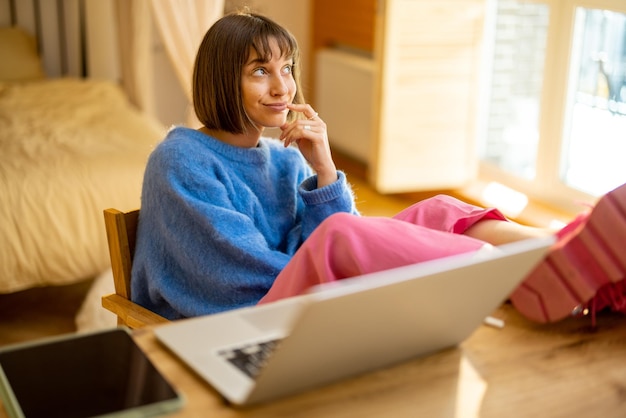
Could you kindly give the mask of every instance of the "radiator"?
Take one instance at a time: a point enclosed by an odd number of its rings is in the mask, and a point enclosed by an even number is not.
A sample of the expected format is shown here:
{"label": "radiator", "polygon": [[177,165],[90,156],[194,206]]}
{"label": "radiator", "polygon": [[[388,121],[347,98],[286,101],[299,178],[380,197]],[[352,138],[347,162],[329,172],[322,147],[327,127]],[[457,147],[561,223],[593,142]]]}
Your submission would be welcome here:
{"label": "radiator", "polygon": [[315,100],[316,108],[321,118],[327,123],[329,139],[332,148],[336,149],[365,164],[369,162],[370,148],[372,137],[373,93],[374,81],[374,63],[372,59],[351,52],[335,49],[320,49],[316,55],[316,67]]}

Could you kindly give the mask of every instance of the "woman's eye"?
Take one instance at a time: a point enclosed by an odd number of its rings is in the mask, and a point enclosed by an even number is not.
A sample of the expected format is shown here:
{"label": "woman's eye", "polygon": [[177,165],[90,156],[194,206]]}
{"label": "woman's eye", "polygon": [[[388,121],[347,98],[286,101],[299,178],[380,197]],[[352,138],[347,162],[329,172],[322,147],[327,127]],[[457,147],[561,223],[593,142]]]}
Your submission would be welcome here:
{"label": "woman's eye", "polygon": [[266,70],[263,68],[258,68],[253,71],[253,75],[257,75],[259,76],[264,75],[266,74]]}
{"label": "woman's eye", "polygon": [[291,74],[293,71],[293,65],[285,65],[287,66],[283,67],[283,74]]}

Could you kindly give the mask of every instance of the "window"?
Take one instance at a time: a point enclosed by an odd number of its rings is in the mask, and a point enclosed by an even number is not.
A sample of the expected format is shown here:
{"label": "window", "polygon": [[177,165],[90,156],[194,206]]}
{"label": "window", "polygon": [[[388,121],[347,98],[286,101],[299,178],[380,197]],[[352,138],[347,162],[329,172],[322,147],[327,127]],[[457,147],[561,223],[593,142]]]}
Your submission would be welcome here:
{"label": "window", "polygon": [[590,9],[580,7],[576,9],[570,75],[571,79],[568,88],[562,171],[562,178],[567,185],[595,195],[603,194],[626,181],[626,14],[606,10]]}
{"label": "window", "polygon": [[490,61],[486,83],[484,121],[481,137],[481,177],[498,181],[533,198],[573,212],[581,211],[576,201],[588,201],[626,182],[626,3],[622,0],[605,0],[601,4],[608,9],[598,9],[596,0],[494,0],[487,24],[491,34]]}

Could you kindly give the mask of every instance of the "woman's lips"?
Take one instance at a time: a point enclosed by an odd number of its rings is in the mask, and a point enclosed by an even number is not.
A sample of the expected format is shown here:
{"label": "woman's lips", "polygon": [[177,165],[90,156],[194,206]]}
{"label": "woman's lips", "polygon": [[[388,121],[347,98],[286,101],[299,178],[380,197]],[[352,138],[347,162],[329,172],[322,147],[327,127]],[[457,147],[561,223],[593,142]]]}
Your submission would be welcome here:
{"label": "woman's lips", "polygon": [[272,103],[268,104],[265,104],[265,106],[271,109],[276,112],[282,112],[286,110],[287,110],[287,104],[285,103]]}

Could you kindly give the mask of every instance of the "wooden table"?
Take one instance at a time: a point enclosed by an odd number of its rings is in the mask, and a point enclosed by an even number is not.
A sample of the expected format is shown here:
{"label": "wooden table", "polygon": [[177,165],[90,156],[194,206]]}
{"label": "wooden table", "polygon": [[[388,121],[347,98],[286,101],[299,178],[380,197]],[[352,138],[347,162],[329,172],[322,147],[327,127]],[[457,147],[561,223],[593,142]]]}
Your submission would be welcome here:
{"label": "wooden table", "polygon": [[230,406],[206,383],[198,377],[172,354],[161,346],[150,329],[134,331],[135,339],[159,368],[185,396],[186,403],[183,409],[171,417],[459,417],[473,416],[490,417],[626,417],[626,318],[622,315],[604,314],[598,317],[596,329],[591,328],[590,318],[570,319],[553,325],[537,325],[524,320],[507,304],[495,311],[494,316],[506,320],[503,329],[482,326],[459,347],[337,383],[267,404],[243,409]]}

